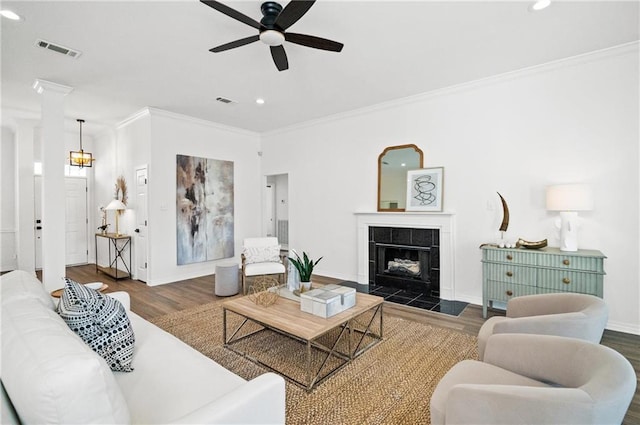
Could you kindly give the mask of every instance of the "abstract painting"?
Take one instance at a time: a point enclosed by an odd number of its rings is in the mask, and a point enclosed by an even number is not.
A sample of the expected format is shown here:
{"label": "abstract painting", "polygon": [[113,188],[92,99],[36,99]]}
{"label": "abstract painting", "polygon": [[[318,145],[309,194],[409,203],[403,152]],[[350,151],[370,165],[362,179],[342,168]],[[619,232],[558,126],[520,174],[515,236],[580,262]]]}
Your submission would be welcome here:
{"label": "abstract painting", "polygon": [[427,168],[415,170],[411,170],[407,172],[407,200],[406,211],[442,211],[443,185],[443,167],[437,167],[433,168]]}
{"label": "abstract painting", "polygon": [[177,264],[182,265],[230,257],[234,257],[234,162],[181,155],[177,155],[176,164],[177,189],[176,198],[177,252]]}

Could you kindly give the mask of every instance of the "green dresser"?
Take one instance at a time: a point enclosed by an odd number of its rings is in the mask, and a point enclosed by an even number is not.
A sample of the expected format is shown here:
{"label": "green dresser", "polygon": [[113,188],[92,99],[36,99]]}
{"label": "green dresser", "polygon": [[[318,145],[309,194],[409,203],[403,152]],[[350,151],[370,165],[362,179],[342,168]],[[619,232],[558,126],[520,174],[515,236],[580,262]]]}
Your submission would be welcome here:
{"label": "green dresser", "polygon": [[605,256],[598,250],[579,250],[575,252],[567,252],[551,247],[535,250],[512,248],[498,248],[494,246],[482,246],[483,280],[483,317],[487,318],[487,309],[494,301],[505,302],[516,296],[561,292],[587,293],[603,298],[603,277],[605,273],[603,267]]}

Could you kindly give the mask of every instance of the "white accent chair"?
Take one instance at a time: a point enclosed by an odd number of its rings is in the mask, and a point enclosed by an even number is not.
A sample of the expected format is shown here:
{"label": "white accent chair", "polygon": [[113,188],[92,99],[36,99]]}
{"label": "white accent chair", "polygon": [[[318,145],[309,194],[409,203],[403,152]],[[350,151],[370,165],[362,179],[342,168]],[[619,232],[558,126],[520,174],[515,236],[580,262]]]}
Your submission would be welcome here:
{"label": "white accent chair", "polygon": [[481,328],[478,335],[478,352],[479,360],[483,360],[486,342],[491,335],[501,333],[521,333],[562,336],[581,339],[595,343],[599,343],[603,334],[608,318],[608,309],[606,304],[602,299],[592,295],[573,293],[551,293],[516,297],[509,300],[507,305],[506,316],[495,316],[488,319]]}
{"label": "white accent chair", "polygon": [[627,359],[617,352],[605,346],[573,338],[544,335],[518,334],[499,334],[490,336],[487,343],[484,361],[465,360],[457,364],[438,382],[430,401],[431,425],[456,424],[507,424],[511,425],[528,424],[581,424],[621,424],[634,395],[637,383],[636,373]]}
{"label": "white accent chair", "polygon": [[242,286],[243,294],[247,294],[247,277],[252,277],[264,275],[278,275],[278,280],[281,274],[283,278],[282,282],[286,282],[286,268],[283,262],[280,252],[281,247],[278,241],[277,237],[261,237],[257,238],[248,238],[244,239],[243,249],[241,257],[242,261]]}

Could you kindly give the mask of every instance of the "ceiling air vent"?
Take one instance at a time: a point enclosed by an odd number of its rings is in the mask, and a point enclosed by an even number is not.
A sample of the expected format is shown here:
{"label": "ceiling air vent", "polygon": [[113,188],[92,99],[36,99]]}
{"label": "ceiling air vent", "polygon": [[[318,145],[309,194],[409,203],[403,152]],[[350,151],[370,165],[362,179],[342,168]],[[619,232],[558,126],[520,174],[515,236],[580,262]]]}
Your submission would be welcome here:
{"label": "ceiling air vent", "polygon": [[223,97],[217,97],[216,100],[217,101],[222,103],[229,104],[235,103],[234,101]]}
{"label": "ceiling air vent", "polygon": [[81,52],[76,50],[46,41],[47,40],[37,39],[35,45],[38,47],[50,50],[70,57],[76,59],[81,55]]}

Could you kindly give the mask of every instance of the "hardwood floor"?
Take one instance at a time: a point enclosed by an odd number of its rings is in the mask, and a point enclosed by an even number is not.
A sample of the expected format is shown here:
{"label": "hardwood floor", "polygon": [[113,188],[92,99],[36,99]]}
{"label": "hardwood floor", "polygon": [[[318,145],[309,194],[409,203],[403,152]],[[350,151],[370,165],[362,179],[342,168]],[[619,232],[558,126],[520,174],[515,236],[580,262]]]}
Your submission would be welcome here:
{"label": "hardwood floor", "polygon": [[[110,286],[105,292],[124,291],[129,292],[131,299],[131,309],[145,319],[149,319],[221,299],[214,294],[215,275],[212,275],[151,287],[142,282],[126,279],[115,281],[110,277],[96,271],[94,264],[67,268],[67,276],[81,283],[101,281]],[[385,314],[393,315],[418,322],[453,328],[475,336],[484,322],[481,306],[470,305],[457,317],[385,302]],[[639,377],[640,367],[640,336],[606,330],[601,344],[611,347],[626,357],[631,363]],[[636,393],[623,423],[626,425],[640,425],[640,388],[636,388]],[[321,283],[335,283],[336,279],[314,276],[314,281]],[[490,311],[490,315],[498,315],[503,313],[497,311]]]}

